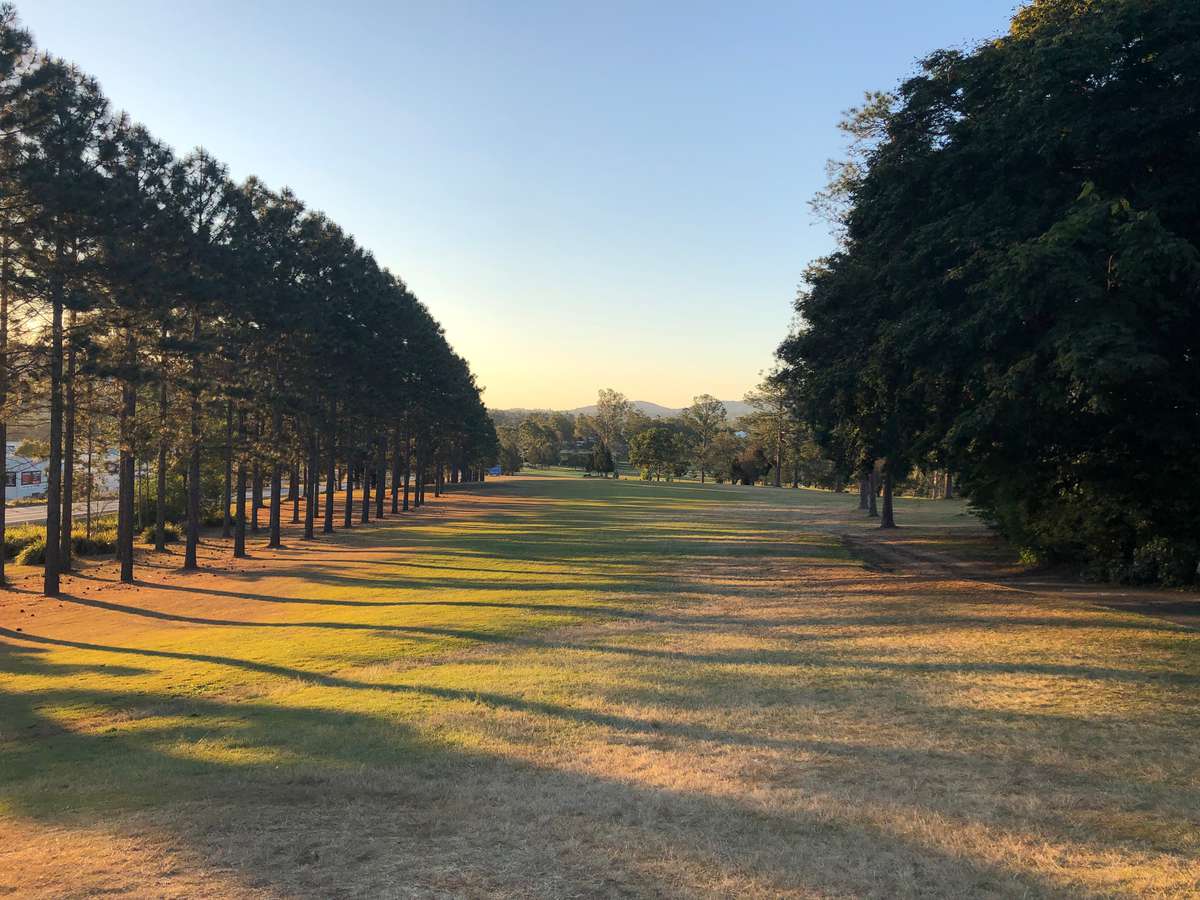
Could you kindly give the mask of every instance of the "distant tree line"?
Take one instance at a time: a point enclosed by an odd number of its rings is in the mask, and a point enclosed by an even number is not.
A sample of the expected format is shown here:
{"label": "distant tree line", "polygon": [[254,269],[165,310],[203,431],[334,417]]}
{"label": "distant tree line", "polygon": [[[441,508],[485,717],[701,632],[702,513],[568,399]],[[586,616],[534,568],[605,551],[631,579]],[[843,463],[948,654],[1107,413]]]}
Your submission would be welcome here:
{"label": "distant tree line", "polygon": [[614,475],[626,464],[645,479],[670,480],[690,475],[704,482],[804,486],[841,490],[846,479],[816,443],[808,426],[797,418],[787,396],[788,384],[773,374],[745,397],[753,411],[730,422],[725,405],[710,394],[700,395],[675,418],[654,418],[639,411],[619,392],[609,389],[600,391],[594,415],[559,412],[492,412],[500,436],[502,469],[509,474],[525,466],[564,465],[603,476]]}
{"label": "distant tree line", "polygon": [[1200,480],[1196,474],[1200,410],[1200,4],[1175,0],[1036,0],[1018,11],[1007,34],[968,51],[937,51],[893,94],[874,94],[844,122],[852,151],[816,204],[839,224],[842,241],[836,252],[812,265],[796,304],[799,327],[778,350],[796,409],[830,458],[865,481],[878,471],[884,486],[883,525],[892,525],[891,487],[915,466],[952,470],[974,506],[1012,540],[1040,558],[1075,561],[1103,577],[1180,584],[1195,581],[1200,555]]}
{"label": "distant tree line", "polygon": [[[169,515],[180,514],[186,525],[185,568],[197,568],[202,523],[212,521],[234,537],[235,556],[246,554],[247,488],[254,492],[249,527],[255,531],[265,492],[269,545],[279,545],[285,479],[295,522],[303,518],[305,538],[335,529],[332,488],[346,480],[345,527],[385,513],[384,487],[390,479],[392,513],[423,501],[426,485],[476,478],[497,453],[497,439],[468,365],[450,349],[439,325],[405,285],[342,229],[287,190],[272,190],[256,177],[235,184],[222,164],[202,149],[178,158],[146,129],[111,109],[98,84],[74,66],[37,50],[10,5],[1,5],[0,21],[0,447],[12,415],[38,408],[48,420],[47,530],[44,591],[51,596],[71,564],[71,510],[80,490],[76,476],[85,443],[91,452],[115,443],[119,468],[118,555],[124,582],[133,578],[137,474],[154,469],[148,497],[161,548]],[[361,511],[353,511],[355,482],[361,486]]]}

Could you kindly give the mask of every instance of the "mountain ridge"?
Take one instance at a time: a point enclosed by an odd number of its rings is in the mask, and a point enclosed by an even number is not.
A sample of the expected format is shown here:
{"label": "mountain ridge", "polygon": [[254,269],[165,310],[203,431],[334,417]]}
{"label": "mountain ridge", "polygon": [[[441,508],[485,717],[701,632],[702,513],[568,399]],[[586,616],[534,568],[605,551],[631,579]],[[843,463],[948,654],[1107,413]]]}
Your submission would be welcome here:
{"label": "mountain ridge", "polygon": [[[632,408],[651,418],[672,418],[678,416],[685,409],[664,406],[650,401],[638,400],[631,400],[630,404]],[[595,415],[597,405],[591,404],[570,409],[560,410],[529,408],[517,408],[499,409],[495,412],[511,414],[527,414],[551,412],[564,412],[575,415]],[[750,405],[740,400],[721,401],[725,406],[728,418],[732,420],[744,415],[751,411]]]}

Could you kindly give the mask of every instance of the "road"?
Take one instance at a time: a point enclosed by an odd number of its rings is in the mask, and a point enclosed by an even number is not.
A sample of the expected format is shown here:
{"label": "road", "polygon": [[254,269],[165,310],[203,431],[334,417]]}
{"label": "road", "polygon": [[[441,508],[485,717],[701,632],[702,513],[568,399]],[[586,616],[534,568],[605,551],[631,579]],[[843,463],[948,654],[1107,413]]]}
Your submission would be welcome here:
{"label": "road", "polygon": [[[48,507],[44,504],[6,508],[6,525],[16,525],[45,522]],[[92,508],[93,516],[114,512],[117,508],[117,499],[110,499],[93,501]],[[74,518],[83,518],[86,514],[86,504],[76,504],[74,508]]]}
{"label": "road", "polygon": [[[6,525],[15,525],[44,522],[46,518],[47,505],[43,504],[6,508]],[[93,500],[92,509],[93,516],[116,512],[117,508],[117,499]],[[84,504],[76,504],[73,518],[83,518],[86,514],[86,508]],[[264,490],[264,501],[269,500],[271,492],[269,488]],[[247,502],[251,495],[247,492]],[[288,500],[285,494],[284,503]]]}

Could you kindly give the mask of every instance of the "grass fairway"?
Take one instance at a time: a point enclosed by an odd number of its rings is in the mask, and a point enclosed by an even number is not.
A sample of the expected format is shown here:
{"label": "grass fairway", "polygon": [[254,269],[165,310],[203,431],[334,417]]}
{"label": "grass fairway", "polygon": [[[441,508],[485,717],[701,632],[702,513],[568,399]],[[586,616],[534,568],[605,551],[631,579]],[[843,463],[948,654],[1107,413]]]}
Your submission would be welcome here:
{"label": "grass fairway", "polygon": [[[845,550],[871,538],[847,494],[521,476],[454,493],[423,510],[309,546],[294,539],[235,568],[218,540],[207,545],[211,573],[179,574],[177,555],[150,568],[134,590],[114,584],[112,565],[94,566],[67,580],[62,601],[37,598],[30,581],[0,595],[0,893],[24,896],[729,896],[1200,895],[1200,634],[1170,622],[935,572],[870,570]],[[958,504],[900,500],[897,515],[913,535],[966,534],[974,527]]]}

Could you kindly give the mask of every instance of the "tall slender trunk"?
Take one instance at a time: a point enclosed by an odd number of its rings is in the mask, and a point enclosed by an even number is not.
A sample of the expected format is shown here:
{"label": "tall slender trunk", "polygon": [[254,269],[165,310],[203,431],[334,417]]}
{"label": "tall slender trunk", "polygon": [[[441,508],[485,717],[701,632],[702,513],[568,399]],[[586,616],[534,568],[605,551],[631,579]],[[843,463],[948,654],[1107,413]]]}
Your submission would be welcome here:
{"label": "tall slender trunk", "polygon": [[8,328],[10,279],[9,266],[10,244],[7,233],[0,235],[0,493],[0,558],[0,586],[6,584],[6,517],[7,483],[7,420],[6,413],[9,390]]}
{"label": "tall slender trunk", "polygon": [[783,457],[783,450],[784,434],[781,426],[777,433],[776,452],[774,464],[774,487],[779,488],[781,484]]}
{"label": "tall slender trunk", "polygon": [[166,491],[167,487],[167,457],[168,397],[165,364],[159,386],[159,430],[156,493],[155,550],[159,552],[165,552]]}
{"label": "tall slender trunk", "polygon": [[300,485],[301,479],[300,466],[299,462],[294,460],[290,466],[289,471],[289,497],[292,503],[292,513],[291,522],[295,524],[300,522],[300,502],[301,496]]}
{"label": "tall slender trunk", "polygon": [[425,468],[424,449],[422,444],[419,440],[416,447],[415,462],[414,508],[420,508],[424,502],[424,473]]}
{"label": "tall slender trunk", "polygon": [[393,431],[392,450],[391,511],[394,515],[400,512],[399,498],[400,484],[402,475],[400,430],[397,426]]}
{"label": "tall slender trunk", "polygon": [[201,506],[201,401],[200,390],[201,367],[198,351],[200,339],[200,313],[194,309],[192,319],[193,362],[191,367],[190,450],[188,477],[187,518],[187,531],[183,569],[194,570],[198,568],[198,552]]}
{"label": "tall slender trunk", "polygon": [[232,530],[232,518],[230,509],[232,501],[233,461],[233,404],[232,400],[226,400],[226,423],[224,457],[224,475],[222,511],[222,537],[227,538],[231,536]]}
{"label": "tall slender trunk", "polygon": [[352,458],[352,452],[350,446],[349,437],[347,434],[346,449],[346,484],[343,523],[343,527],[348,528],[353,527],[353,496],[354,478]]}
{"label": "tall slender trunk", "polygon": [[858,510],[865,511],[869,508],[868,495],[870,485],[870,481],[868,477],[859,477],[859,499]]}
{"label": "tall slender trunk", "polygon": [[269,510],[269,536],[268,547],[277,548],[281,546],[281,514],[282,492],[282,463],[278,454],[282,439],[282,412],[277,409],[273,412],[272,421],[272,432],[273,454],[271,472],[271,494]]}
{"label": "tall slender trunk", "polygon": [[93,398],[93,383],[90,379],[87,384],[87,420],[88,428],[87,433],[85,499],[85,536],[89,541],[92,536],[92,516],[94,481],[94,464],[95,422]]}
{"label": "tall slender trunk", "polygon": [[362,491],[360,521],[366,523],[370,522],[372,454],[373,435],[368,440],[362,461]]}
{"label": "tall slender trunk", "polygon": [[[62,390],[63,372],[63,285],[57,276],[51,291],[52,312],[50,354],[50,405],[49,464],[47,490],[47,510],[44,583],[43,592],[46,596],[57,596],[60,590],[60,546],[57,538],[61,524],[61,501],[63,398]],[[56,267],[61,265],[63,254],[63,240],[58,238],[55,257]]]}
{"label": "tall slender trunk", "polygon": [[69,314],[66,342],[67,363],[64,387],[65,392],[63,469],[62,504],[63,510],[60,541],[60,571],[69,572],[72,567],[72,539],[74,484],[76,393],[75,379],[76,371],[76,345],[75,336],[77,313],[72,309]]}
{"label": "tall slender trunk", "polygon": [[334,533],[334,494],[336,486],[336,402],[331,401],[329,421],[327,429],[327,452],[326,487],[324,509],[323,534]]}
{"label": "tall slender trunk", "polygon": [[879,515],[877,508],[877,497],[878,477],[874,467],[869,474],[868,501],[868,516],[876,519]]}
{"label": "tall slender trunk", "polygon": [[954,497],[952,476],[949,470],[944,471],[944,479],[942,487],[942,499],[948,500]]}
{"label": "tall slender trunk", "polygon": [[134,527],[135,465],[133,450],[133,431],[136,412],[136,388],[132,380],[132,369],[135,364],[137,347],[134,331],[131,326],[127,329],[126,344],[126,365],[130,367],[131,372],[122,385],[122,401],[119,420],[120,455],[119,460],[118,521],[117,557],[120,562],[120,580],[125,583],[132,583],[134,579],[133,538]]}
{"label": "tall slender trunk", "polygon": [[376,447],[377,451],[376,458],[375,515],[377,519],[382,519],[386,513],[384,508],[387,470],[386,461],[386,432],[378,435]]}
{"label": "tall slender trunk", "polygon": [[411,437],[406,434],[404,443],[403,474],[402,511],[407,512],[410,508],[410,498],[411,456]]}
{"label": "tall slender trunk", "polygon": [[250,529],[252,533],[257,533],[259,529],[259,512],[263,504],[263,481],[261,463],[257,459],[252,463],[251,486],[251,524]]}
{"label": "tall slender trunk", "polygon": [[317,429],[314,425],[309,436],[309,454],[306,469],[304,535],[304,539],[309,540],[314,539],[316,513],[319,500],[319,456],[318,433]]}
{"label": "tall slender trunk", "polygon": [[235,496],[234,558],[246,558],[246,519],[247,461],[246,444],[247,434],[245,409],[238,409],[238,455]]}
{"label": "tall slender trunk", "polygon": [[897,527],[894,519],[893,496],[893,479],[890,461],[885,461],[883,472],[883,494],[882,513],[880,527],[884,529],[892,529]]}

